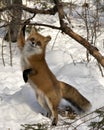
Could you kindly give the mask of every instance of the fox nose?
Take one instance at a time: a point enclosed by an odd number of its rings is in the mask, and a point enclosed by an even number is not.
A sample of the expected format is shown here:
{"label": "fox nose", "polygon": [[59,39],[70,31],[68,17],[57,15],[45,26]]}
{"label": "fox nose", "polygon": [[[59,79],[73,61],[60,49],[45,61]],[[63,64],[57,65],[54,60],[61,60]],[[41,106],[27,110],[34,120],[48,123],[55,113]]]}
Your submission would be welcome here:
{"label": "fox nose", "polygon": [[35,40],[36,39],[32,38],[30,40],[33,46],[35,44]]}
{"label": "fox nose", "polygon": [[32,41],[32,43],[31,41],[32,45],[36,44]]}

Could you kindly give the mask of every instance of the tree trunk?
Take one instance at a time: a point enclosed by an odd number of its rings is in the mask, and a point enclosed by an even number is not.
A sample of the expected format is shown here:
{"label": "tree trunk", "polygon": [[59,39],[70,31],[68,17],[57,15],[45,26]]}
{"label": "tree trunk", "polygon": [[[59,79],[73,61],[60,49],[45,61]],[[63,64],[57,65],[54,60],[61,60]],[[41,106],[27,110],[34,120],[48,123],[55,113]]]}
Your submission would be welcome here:
{"label": "tree trunk", "polygon": [[[17,35],[19,30],[19,26],[21,25],[17,24],[20,22],[22,14],[22,10],[17,8],[11,10],[12,15],[12,19],[8,27],[7,33],[6,34],[4,38],[6,41],[10,41],[9,40],[13,42],[16,42],[17,40]],[[7,4],[11,5],[9,4],[15,4],[22,5],[22,0],[12,0],[12,1],[12,3],[10,3],[11,0],[7,0],[10,2],[6,4],[8,5],[7,6],[9,5]]]}

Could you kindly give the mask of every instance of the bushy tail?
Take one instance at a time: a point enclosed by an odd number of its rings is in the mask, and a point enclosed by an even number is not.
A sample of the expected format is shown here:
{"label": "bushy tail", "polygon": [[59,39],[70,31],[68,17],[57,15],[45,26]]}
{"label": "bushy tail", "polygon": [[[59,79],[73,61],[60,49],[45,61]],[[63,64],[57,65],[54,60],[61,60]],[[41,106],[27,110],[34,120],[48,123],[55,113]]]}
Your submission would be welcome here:
{"label": "bushy tail", "polygon": [[91,107],[91,103],[82,95],[78,92],[78,90],[70,85],[63,82],[60,82],[60,84],[62,92],[62,97],[73,104],[75,106],[79,108],[84,111],[88,111]]}

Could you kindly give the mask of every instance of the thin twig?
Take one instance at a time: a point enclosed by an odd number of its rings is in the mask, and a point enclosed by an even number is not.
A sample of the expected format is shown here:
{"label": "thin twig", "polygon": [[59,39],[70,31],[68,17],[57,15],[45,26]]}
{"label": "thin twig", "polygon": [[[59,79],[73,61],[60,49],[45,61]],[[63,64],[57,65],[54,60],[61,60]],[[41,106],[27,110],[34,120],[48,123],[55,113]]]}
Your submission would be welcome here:
{"label": "thin twig", "polygon": [[52,45],[52,49],[51,47],[52,51],[57,38],[60,31],[60,29],[57,34],[56,35],[56,36]]}
{"label": "thin twig", "polygon": [[3,43],[4,45],[4,38],[2,41],[2,48],[1,52],[3,65],[5,66],[4,53],[4,48],[3,50],[4,46]]}
{"label": "thin twig", "polygon": [[12,67],[12,50],[11,43],[11,39],[10,28],[8,26],[8,38],[9,36],[8,40],[9,38],[9,43],[10,55],[10,64]]}
{"label": "thin twig", "polygon": [[98,117],[100,116],[98,114],[97,116],[90,118],[77,125],[73,130],[77,130],[75,129],[77,128],[83,124],[89,121]]}
{"label": "thin twig", "polygon": [[72,60],[74,65],[76,65],[75,60],[74,61],[73,57],[71,53],[70,56]]}
{"label": "thin twig", "polygon": [[[40,23],[36,23],[35,21],[35,23],[33,22],[31,23],[25,23],[27,25],[42,26],[47,27],[54,29],[61,30],[61,28],[56,26],[44,24]],[[5,27],[11,25],[9,23],[7,24],[3,24],[5,25],[0,26],[0,28]],[[24,25],[24,23],[21,22],[19,23],[15,23],[18,25]]]}
{"label": "thin twig", "polygon": [[80,120],[94,113],[96,112],[94,111],[100,110],[104,108],[104,105],[103,107],[96,109],[96,110],[89,113],[77,119],[70,123],[68,122],[64,122],[67,124],[73,124],[79,120]]}
{"label": "thin twig", "polygon": [[103,71],[100,64],[98,62],[98,66],[101,73],[102,77],[104,77]]}

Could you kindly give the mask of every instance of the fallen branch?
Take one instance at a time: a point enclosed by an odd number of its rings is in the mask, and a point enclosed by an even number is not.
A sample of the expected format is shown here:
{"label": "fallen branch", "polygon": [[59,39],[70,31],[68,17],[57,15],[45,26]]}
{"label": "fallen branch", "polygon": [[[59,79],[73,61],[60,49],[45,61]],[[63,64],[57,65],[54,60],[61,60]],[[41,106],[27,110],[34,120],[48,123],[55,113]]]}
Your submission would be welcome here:
{"label": "fallen branch", "polygon": [[[96,110],[89,113],[77,119],[70,123],[65,121],[64,122],[66,125],[71,126],[72,126],[73,124],[74,128],[73,130],[74,130],[83,124],[87,122],[97,118],[98,117],[100,116],[98,114],[93,117],[92,118],[92,114],[96,113],[96,111],[102,110],[103,111],[104,110],[104,106],[102,107],[101,107],[97,109]],[[82,122],[75,126],[74,125],[77,121],[81,120],[83,121]],[[91,117],[85,120],[82,120],[83,119],[88,117],[89,116],[91,115]]]}

